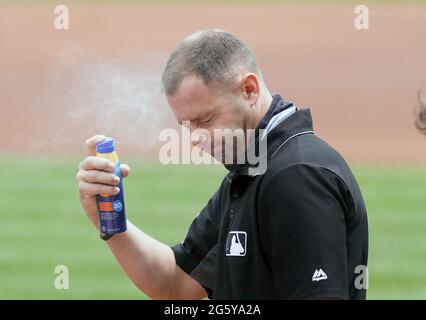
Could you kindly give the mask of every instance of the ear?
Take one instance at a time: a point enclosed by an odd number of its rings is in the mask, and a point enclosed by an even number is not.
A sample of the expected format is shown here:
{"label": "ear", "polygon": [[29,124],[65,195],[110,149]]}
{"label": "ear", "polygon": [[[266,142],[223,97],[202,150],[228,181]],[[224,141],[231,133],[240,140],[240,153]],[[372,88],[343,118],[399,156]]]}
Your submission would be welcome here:
{"label": "ear", "polygon": [[251,106],[255,105],[259,97],[260,93],[260,83],[258,78],[256,74],[252,73],[248,73],[242,78],[241,82],[241,86],[240,86],[243,93],[244,97],[248,102],[250,106]]}

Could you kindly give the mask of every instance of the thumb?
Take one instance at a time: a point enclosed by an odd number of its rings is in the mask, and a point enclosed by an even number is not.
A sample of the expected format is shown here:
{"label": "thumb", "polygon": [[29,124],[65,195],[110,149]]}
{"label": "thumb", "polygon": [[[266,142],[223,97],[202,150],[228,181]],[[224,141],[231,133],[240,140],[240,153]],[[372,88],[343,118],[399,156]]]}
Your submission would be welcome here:
{"label": "thumb", "polygon": [[105,139],[105,136],[103,135],[95,135],[88,139],[87,139],[85,144],[86,146],[86,151],[88,156],[95,156],[96,154],[96,145],[101,142]]}
{"label": "thumb", "polygon": [[125,177],[127,177],[130,173],[130,167],[126,164],[122,164],[121,167],[122,176]]}

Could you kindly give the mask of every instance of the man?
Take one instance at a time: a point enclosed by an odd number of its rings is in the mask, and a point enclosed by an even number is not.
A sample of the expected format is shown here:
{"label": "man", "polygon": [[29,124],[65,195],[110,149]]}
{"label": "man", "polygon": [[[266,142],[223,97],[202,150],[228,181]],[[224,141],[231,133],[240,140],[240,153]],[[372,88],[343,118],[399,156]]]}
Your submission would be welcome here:
{"label": "man", "polygon": [[[314,134],[309,109],[300,109],[276,95],[272,96],[266,86],[253,54],[239,38],[222,30],[204,30],[191,35],[182,41],[173,52],[165,68],[162,79],[167,100],[178,122],[189,121],[191,130],[202,129],[212,133],[216,129],[265,129],[267,133],[267,168],[264,174],[249,172],[250,164],[231,163],[225,166],[230,170],[217,191],[192,223],[183,242],[171,248],[151,238],[129,222],[128,231],[108,239],[107,243],[118,261],[131,280],[151,298],[170,299],[197,299],[207,297],[219,299],[365,299],[365,286],[357,285],[357,267],[367,265],[368,240],[366,211],[359,188],[348,166],[338,153]],[[89,155],[80,165],[77,176],[81,203],[88,217],[98,228],[98,218],[95,195],[102,193],[115,194],[117,181],[109,161],[95,157],[95,146],[104,136],[95,136],[86,141]],[[130,167],[123,165],[123,176],[128,176]],[[216,142],[209,153],[217,157]]]}

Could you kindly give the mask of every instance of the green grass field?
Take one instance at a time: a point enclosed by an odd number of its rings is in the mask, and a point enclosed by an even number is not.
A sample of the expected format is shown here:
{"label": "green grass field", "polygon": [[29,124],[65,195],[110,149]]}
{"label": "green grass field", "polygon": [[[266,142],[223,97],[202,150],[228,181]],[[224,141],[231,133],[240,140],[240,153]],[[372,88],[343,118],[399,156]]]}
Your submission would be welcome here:
{"label": "green grass field", "polygon": [[[0,251],[0,299],[146,299],[144,295],[137,290],[121,270],[106,246],[99,238],[95,230],[84,216],[78,202],[75,179],[77,161],[41,158],[23,160],[3,156],[0,160],[0,210],[1,214]],[[369,213],[370,243],[369,266],[369,299],[426,299],[426,212],[425,208],[426,190],[426,168],[402,168],[356,167],[354,171],[360,183]],[[132,168],[131,178],[125,180],[125,190],[128,218],[150,235],[170,245],[181,241],[191,221],[218,186],[225,171],[219,166],[162,166],[129,161]],[[57,290],[54,286],[55,275],[54,270],[57,265],[67,265],[70,273],[70,290]]]}

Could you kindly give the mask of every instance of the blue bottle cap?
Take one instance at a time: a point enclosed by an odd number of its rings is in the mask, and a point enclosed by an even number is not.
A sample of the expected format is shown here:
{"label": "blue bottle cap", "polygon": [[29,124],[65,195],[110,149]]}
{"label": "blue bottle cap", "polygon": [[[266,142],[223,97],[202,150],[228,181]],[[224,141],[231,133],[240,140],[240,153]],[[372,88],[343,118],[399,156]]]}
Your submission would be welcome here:
{"label": "blue bottle cap", "polygon": [[115,144],[113,139],[109,137],[106,137],[102,142],[98,143],[96,147],[96,151],[99,153],[110,153],[114,151],[115,151]]}

